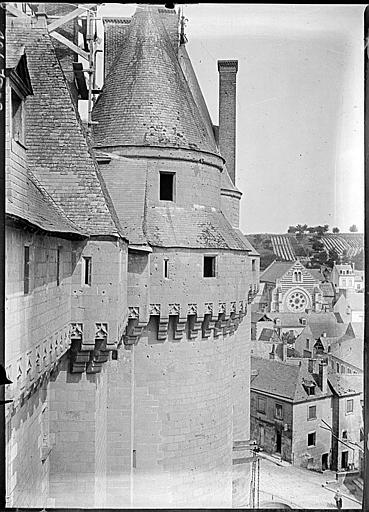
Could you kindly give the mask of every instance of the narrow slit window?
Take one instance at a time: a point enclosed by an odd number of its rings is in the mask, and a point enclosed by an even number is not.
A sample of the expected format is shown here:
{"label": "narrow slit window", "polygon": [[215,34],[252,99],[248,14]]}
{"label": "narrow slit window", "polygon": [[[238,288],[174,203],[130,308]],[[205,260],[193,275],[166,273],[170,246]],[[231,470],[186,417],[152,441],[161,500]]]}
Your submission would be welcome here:
{"label": "narrow slit window", "polygon": [[25,295],[29,294],[30,284],[30,259],[29,246],[25,246],[24,249],[24,293]]}
{"label": "narrow slit window", "polygon": [[56,263],[57,269],[57,286],[59,286],[61,281],[61,252],[62,248],[59,246],[57,249],[57,259]]}
{"label": "narrow slit window", "polygon": [[256,269],[256,260],[254,259],[252,259],[252,271],[255,271]]}
{"label": "narrow slit window", "polygon": [[174,173],[160,172],[160,200],[169,201],[174,201]]}
{"label": "narrow slit window", "polygon": [[204,260],[203,275],[205,277],[215,277],[216,273],[216,257],[214,256],[204,256]]}
{"label": "narrow slit window", "polygon": [[163,267],[164,278],[169,278],[169,273],[168,260],[166,259],[164,259],[164,269]]}
{"label": "narrow slit window", "polygon": [[83,284],[90,286],[91,286],[92,263],[92,258],[90,257],[83,257]]}

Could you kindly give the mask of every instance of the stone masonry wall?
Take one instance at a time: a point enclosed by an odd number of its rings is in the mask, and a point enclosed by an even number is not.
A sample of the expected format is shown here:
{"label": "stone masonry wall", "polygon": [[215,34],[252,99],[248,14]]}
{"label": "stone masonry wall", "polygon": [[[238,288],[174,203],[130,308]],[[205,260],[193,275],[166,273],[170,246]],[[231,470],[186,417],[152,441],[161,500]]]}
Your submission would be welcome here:
{"label": "stone masonry wall", "polygon": [[[332,425],[332,416],[331,397],[321,399],[294,405],[293,424],[293,432],[292,459],[294,464],[303,467],[309,467],[309,469],[314,469],[321,470],[322,466],[322,454],[328,453],[329,464],[331,457],[331,436],[330,431],[319,428],[323,420],[330,425]],[[316,419],[308,420],[308,405],[316,405]],[[308,433],[316,431],[316,446],[308,446]]]}

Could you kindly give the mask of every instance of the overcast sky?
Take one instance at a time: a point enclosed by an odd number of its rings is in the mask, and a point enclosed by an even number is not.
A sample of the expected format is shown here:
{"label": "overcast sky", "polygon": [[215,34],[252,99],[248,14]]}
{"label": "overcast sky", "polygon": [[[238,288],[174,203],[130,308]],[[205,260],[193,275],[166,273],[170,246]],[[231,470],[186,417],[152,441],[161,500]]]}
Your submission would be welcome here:
{"label": "overcast sky", "polygon": [[[241,228],[245,233],[268,232],[285,232],[290,224],[305,223],[310,225],[329,224],[347,232],[350,225],[355,223],[362,232],[364,223],[363,96],[363,17],[364,5],[332,5],[210,4],[200,3],[196,5],[184,5],[184,14],[187,19],[186,34],[188,39],[187,48],[204,94],[213,122],[218,124],[218,84],[217,59],[239,59],[239,68],[237,79],[237,171],[236,184],[243,193],[241,204]],[[106,4],[101,10],[102,16],[129,16],[135,11],[134,5]]]}

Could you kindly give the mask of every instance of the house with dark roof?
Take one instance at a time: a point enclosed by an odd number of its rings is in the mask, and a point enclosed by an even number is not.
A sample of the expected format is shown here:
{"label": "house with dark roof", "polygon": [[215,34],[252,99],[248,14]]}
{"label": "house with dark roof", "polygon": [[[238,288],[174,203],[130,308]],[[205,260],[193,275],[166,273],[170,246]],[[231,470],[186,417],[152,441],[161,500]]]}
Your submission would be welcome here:
{"label": "house with dark roof", "polygon": [[362,375],[345,374],[345,375],[330,372],[328,382],[333,394],[332,399],[332,469],[339,471],[346,471],[360,468],[361,454],[363,450],[362,444],[363,422],[363,380]]}
{"label": "house with dark roof", "polygon": [[252,357],[251,362],[252,373],[251,380],[251,438],[257,442],[261,449],[293,464],[305,468],[319,470],[329,469],[331,462],[331,433],[319,428],[325,423],[332,424],[332,415],[331,404],[332,392],[328,386],[328,366],[323,362],[318,365],[312,361],[298,361],[294,363],[279,362],[260,358]]}
{"label": "house with dark roof", "polygon": [[[87,131],[78,113],[78,98],[86,99],[85,64],[76,61],[91,57],[86,28],[86,8],[92,26],[96,21],[96,6],[78,7],[72,4],[22,4],[23,12],[15,6],[8,6],[6,42],[7,46],[7,154],[6,187],[7,198],[6,371],[12,382],[6,389],[7,446],[9,507],[44,508],[50,506],[91,508],[242,507],[248,503],[250,464],[247,456],[235,465],[233,446],[249,441],[249,373],[246,369],[250,347],[250,305],[258,288],[259,256],[239,228],[239,203],[242,195],[236,184],[236,81],[238,61],[218,60],[220,126],[213,125],[186,48],[187,39],[180,29],[178,11],[141,3],[132,17],[104,19],[104,84],[101,90],[89,89],[94,98]],[[82,30],[83,48],[77,45]]]}

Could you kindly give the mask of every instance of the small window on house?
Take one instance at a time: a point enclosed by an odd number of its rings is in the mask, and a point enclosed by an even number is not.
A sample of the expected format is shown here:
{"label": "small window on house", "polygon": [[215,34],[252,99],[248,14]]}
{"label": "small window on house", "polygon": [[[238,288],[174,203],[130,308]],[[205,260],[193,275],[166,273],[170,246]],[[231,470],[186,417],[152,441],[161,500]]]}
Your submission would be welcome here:
{"label": "small window on house", "polygon": [[29,246],[25,246],[24,249],[24,293],[25,295],[29,294],[30,288],[30,255]]}
{"label": "small window on house", "polygon": [[313,432],[308,434],[307,443],[308,447],[315,446],[316,444],[316,432]]}
{"label": "small window on house", "polygon": [[23,102],[21,98],[16,94],[14,90],[12,90],[11,93],[12,117],[12,138],[18,142],[24,143],[24,131],[23,108]]}
{"label": "small window on house", "polygon": [[257,411],[261,413],[265,414],[266,410],[266,402],[264,398],[262,398],[258,397],[257,402]]}
{"label": "small window on house", "polygon": [[61,254],[62,248],[60,245],[57,249],[57,259],[56,263],[57,269],[57,277],[56,275],[57,282],[57,286],[59,286],[61,281],[62,276],[61,275]]}
{"label": "small window on house", "polygon": [[168,260],[166,259],[164,259],[163,264],[163,270],[164,278],[168,278],[169,276]]}
{"label": "small window on house", "polygon": [[310,348],[310,343],[309,339],[306,339],[306,347],[305,348],[309,350]]}
{"label": "small window on house", "polygon": [[316,407],[315,405],[313,406],[309,406],[308,409],[308,418],[309,420],[314,419],[316,419]]}
{"label": "small window on house", "polygon": [[309,386],[307,388],[307,393],[309,396],[314,395],[315,395],[315,386],[313,385]]}
{"label": "small window on house", "polygon": [[256,271],[256,260],[254,259],[253,258],[251,262],[252,264],[252,271]]}
{"label": "small window on house", "polygon": [[343,430],[342,433],[342,439],[347,440],[347,430]]}
{"label": "small window on house", "polygon": [[336,372],[339,373],[340,371],[340,367],[339,363],[336,363]]}
{"label": "small window on house", "polygon": [[215,277],[216,273],[216,257],[214,256],[204,256],[203,277]]}
{"label": "small window on house", "polygon": [[346,413],[352,413],[354,408],[354,404],[353,399],[347,399],[346,404]]}
{"label": "small window on house", "polygon": [[278,419],[283,419],[283,409],[282,405],[278,404],[276,404],[275,407],[275,417]]}
{"label": "small window on house", "polygon": [[160,172],[160,200],[170,201],[174,201],[174,178],[175,174],[174,173],[164,172]]}
{"label": "small window on house", "polygon": [[86,285],[91,286],[92,266],[92,258],[90,257],[83,257],[82,260],[83,267],[82,270],[82,284]]}

